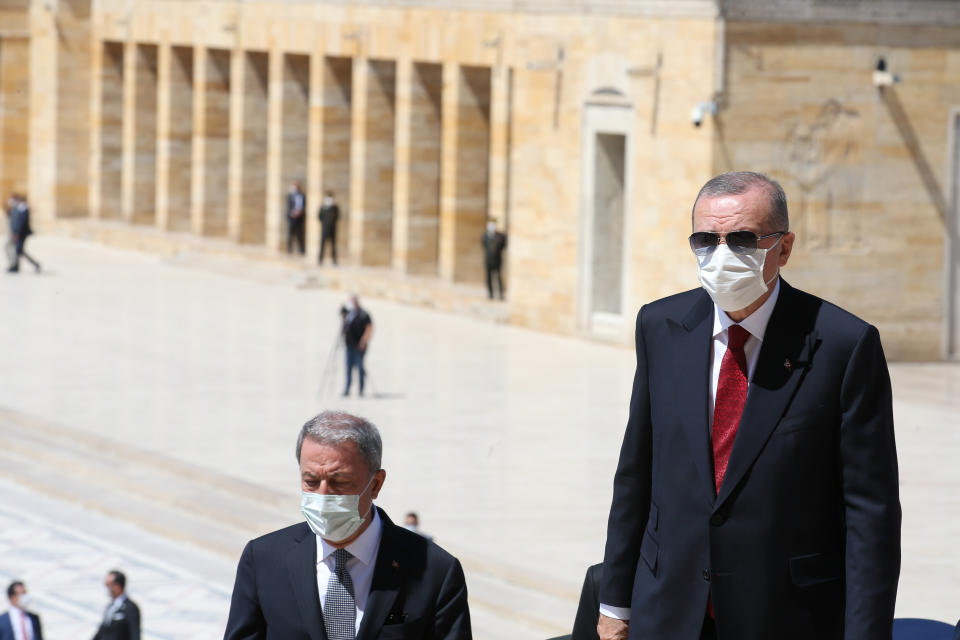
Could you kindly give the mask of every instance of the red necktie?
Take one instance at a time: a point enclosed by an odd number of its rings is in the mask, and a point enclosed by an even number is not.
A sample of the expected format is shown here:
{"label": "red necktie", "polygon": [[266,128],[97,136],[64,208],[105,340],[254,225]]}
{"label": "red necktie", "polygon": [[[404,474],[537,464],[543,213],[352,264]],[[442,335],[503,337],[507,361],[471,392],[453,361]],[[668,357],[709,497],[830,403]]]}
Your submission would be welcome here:
{"label": "red necktie", "polygon": [[714,416],[712,428],[712,440],[715,484],[718,494],[727,467],[745,402],[748,388],[746,356],[743,347],[751,333],[735,323],[728,328],[728,340],[727,349],[722,359],[716,393]]}

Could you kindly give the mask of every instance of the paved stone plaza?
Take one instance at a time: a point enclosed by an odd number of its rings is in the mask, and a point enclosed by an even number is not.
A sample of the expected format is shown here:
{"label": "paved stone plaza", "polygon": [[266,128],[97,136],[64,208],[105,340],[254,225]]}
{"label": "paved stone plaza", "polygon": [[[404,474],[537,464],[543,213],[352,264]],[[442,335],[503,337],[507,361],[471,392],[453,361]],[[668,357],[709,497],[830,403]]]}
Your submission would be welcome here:
{"label": "paved stone plaza", "polygon": [[[0,278],[0,356],[4,369],[0,405],[0,581],[21,577],[35,595],[50,639],[92,636],[105,603],[102,574],[115,566],[127,572],[130,596],[142,605],[146,638],[209,639],[222,635],[237,558],[246,539],[299,520],[299,487],[293,449],[297,430],[305,419],[325,408],[347,409],[371,418],[384,432],[387,483],[378,501],[395,519],[411,508],[420,512],[422,527],[464,562],[478,640],[544,638],[570,631],[584,568],[601,559],[611,482],[626,414],[633,363],[631,350],[550,335],[369,299],[363,301],[374,318],[368,398],[341,398],[342,353],[336,353],[323,393],[319,393],[338,328],[338,310],[345,294],[309,286],[311,273],[300,266],[191,253],[165,258],[59,238],[39,237],[29,247],[47,270]],[[960,486],[960,366],[952,364],[892,366],[904,512],[904,557],[897,615],[955,621],[960,614],[960,515],[956,499]]]}

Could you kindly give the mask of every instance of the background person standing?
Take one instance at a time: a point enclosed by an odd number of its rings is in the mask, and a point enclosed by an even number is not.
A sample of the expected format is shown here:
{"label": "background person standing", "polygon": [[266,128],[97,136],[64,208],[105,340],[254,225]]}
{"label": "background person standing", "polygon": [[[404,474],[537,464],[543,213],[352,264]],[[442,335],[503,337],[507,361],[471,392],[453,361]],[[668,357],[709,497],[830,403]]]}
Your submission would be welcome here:
{"label": "background person standing", "polygon": [[306,206],[305,195],[302,190],[301,185],[299,181],[294,181],[291,185],[289,193],[287,195],[287,217],[288,225],[287,248],[287,253],[291,255],[294,241],[298,246],[298,251],[302,256],[305,252],[305,216]]}
{"label": "background person standing", "polygon": [[359,395],[364,395],[365,377],[364,358],[372,335],[373,327],[372,319],[365,309],[360,307],[357,295],[352,295],[350,303],[350,308],[342,308],[343,318],[343,334],[346,350],[346,382],[343,396],[348,396],[352,381],[352,370],[357,367],[359,374]]}
{"label": "background person standing", "polygon": [[497,230],[495,219],[490,218],[481,239],[481,243],[484,253],[488,294],[490,299],[494,299],[493,278],[495,274],[498,287],[498,297],[504,300],[504,292],[502,276],[502,255],[507,245],[507,235]]}
{"label": "background person standing", "polygon": [[139,607],[125,595],[125,587],[126,579],[124,574],[117,570],[111,570],[106,576],[105,585],[111,600],[105,611],[103,620],[93,640],[141,640],[141,623]]}
{"label": "background person standing", "polygon": [[326,244],[329,242],[331,249],[332,261],[335,266],[337,262],[336,235],[336,230],[340,214],[339,208],[334,199],[333,191],[327,190],[318,214],[321,225],[321,237],[318,264],[322,264]]}
{"label": "background person standing", "polygon": [[0,640],[43,640],[40,619],[38,615],[30,611],[31,605],[31,599],[23,582],[18,580],[11,583],[6,591],[11,605],[10,610],[0,616]]}

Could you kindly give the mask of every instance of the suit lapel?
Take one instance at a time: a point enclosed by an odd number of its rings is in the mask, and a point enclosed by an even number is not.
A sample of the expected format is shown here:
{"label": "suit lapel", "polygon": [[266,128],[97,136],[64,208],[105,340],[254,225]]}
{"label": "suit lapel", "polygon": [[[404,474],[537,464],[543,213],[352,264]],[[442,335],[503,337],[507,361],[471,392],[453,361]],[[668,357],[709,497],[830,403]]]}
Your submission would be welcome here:
{"label": "suit lapel", "polygon": [[800,304],[797,292],[782,280],[780,295],[768,324],[754,374],[748,389],[748,394],[727,469],[716,503],[717,508],[728,498],[752,465],[781,419],[808,369],[819,342],[813,330],[816,308]]}
{"label": "suit lapel", "polygon": [[[700,477],[699,482],[710,504],[714,499],[714,490],[708,409],[709,395],[710,354],[712,346],[713,302],[705,292],[700,291],[693,306],[680,323],[670,320],[674,339],[672,361],[675,368],[670,382],[675,394],[673,401],[679,412],[681,426],[689,445],[693,461]],[[690,398],[702,398],[702,402],[692,402]]]}
{"label": "suit lapel", "polygon": [[316,568],[317,560],[316,538],[305,523],[297,534],[298,538],[294,540],[291,551],[287,557],[287,565],[293,591],[295,595],[302,619],[312,640],[326,640],[317,584]]}
{"label": "suit lapel", "polygon": [[380,545],[375,562],[374,573],[366,606],[356,640],[372,640],[378,636],[386,618],[396,599],[400,588],[401,568],[404,560],[401,556],[395,531],[396,527],[383,511],[378,508],[383,528]]}

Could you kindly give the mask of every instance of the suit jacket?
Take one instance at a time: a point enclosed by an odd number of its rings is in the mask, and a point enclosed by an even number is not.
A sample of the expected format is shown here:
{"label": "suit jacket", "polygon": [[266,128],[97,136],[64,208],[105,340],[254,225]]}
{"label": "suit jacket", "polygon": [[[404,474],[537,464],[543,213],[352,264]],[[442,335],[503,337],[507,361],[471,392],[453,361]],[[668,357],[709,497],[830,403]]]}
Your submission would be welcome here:
{"label": "suit jacket", "polygon": [[[393,524],[380,509],[383,528],[371,586],[357,640],[469,640],[472,636],[464,575],[459,561],[435,544],[416,534]],[[224,640],[326,640],[316,575],[317,549],[316,537],[305,522],[254,539],[246,545],[239,563]]]}
{"label": "suit jacket", "polygon": [[708,401],[714,305],[700,288],[651,303],[639,310],[636,333],[637,365],[628,420],[614,483],[600,599],[605,605],[631,607],[630,639],[697,639],[711,595],[719,637],[741,640],[890,640],[900,561],[900,509],[890,381],[877,329],[832,304],[792,288],[784,281],[764,337],[724,480],[717,496],[713,477]]}
{"label": "suit jacket", "polygon": [[340,214],[338,205],[335,203],[328,206],[326,205],[321,206],[318,213],[318,217],[321,223],[321,229],[323,234],[331,234],[335,232],[337,222]]}
{"label": "suit jacket", "polygon": [[598,640],[599,636],[597,630],[599,614],[599,587],[602,580],[603,564],[596,564],[589,567],[586,573],[572,632],[571,640]]}
{"label": "suit jacket", "polygon": [[[288,192],[286,196],[286,215],[289,221],[297,220],[302,221],[305,219],[306,211],[306,196],[301,192]],[[300,209],[301,213],[298,217],[294,218],[293,213],[298,209],[296,200],[298,196],[302,197],[302,201]]]}
{"label": "suit jacket", "polygon": [[141,640],[141,623],[139,606],[127,597],[108,622],[102,622],[92,640]]}
{"label": "suit jacket", "polygon": [[481,244],[484,250],[485,262],[487,268],[494,269],[500,268],[502,264],[502,254],[507,245],[507,236],[500,231],[496,231],[492,234],[485,231],[481,237]]}
{"label": "suit jacket", "polygon": [[24,205],[18,205],[9,212],[10,233],[14,235],[20,236],[24,238],[32,234],[32,230],[30,222],[30,211],[28,206]]}
{"label": "suit jacket", "polygon": [[[13,622],[9,612],[5,612],[0,617],[0,640],[14,640],[16,637],[12,626]],[[39,616],[31,612],[25,611],[32,624],[34,640],[43,640],[41,625]]]}

